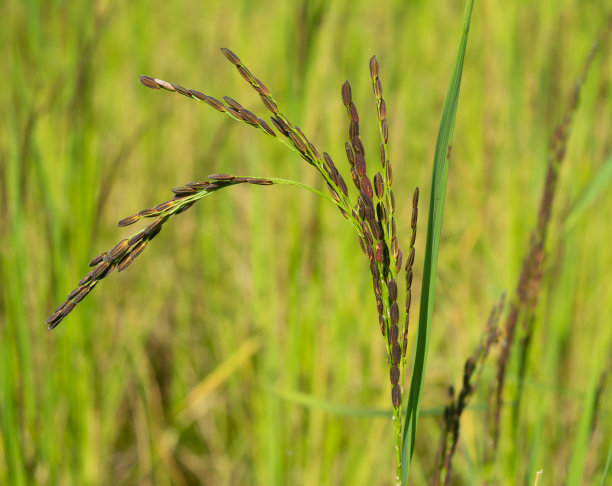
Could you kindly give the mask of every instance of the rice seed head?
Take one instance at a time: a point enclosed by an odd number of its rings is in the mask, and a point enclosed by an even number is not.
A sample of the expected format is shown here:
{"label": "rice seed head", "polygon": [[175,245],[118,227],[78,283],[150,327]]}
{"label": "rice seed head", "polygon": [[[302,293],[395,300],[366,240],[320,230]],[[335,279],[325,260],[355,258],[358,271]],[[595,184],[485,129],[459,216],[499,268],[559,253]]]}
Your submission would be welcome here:
{"label": "rice seed head", "polygon": [[115,245],[112,249],[108,251],[103,260],[103,261],[107,262],[111,262],[115,261],[121,257],[127,250],[129,246],[128,239],[124,239]]}
{"label": "rice seed head", "polygon": [[397,365],[393,364],[390,369],[390,382],[392,385],[396,385],[399,383],[400,373],[399,367]]}
{"label": "rice seed head", "polygon": [[400,362],[401,358],[402,349],[398,342],[394,342],[392,346],[391,351],[392,359],[393,363],[397,364]]}
{"label": "rice seed head", "polygon": [[353,121],[357,124],[359,124],[359,118],[357,110],[355,104],[352,102],[350,102],[349,109],[350,114],[352,121]]}
{"label": "rice seed head", "polygon": [[401,406],[401,389],[398,383],[392,386],[392,401],[393,407],[397,409]]}
{"label": "rice seed head", "polygon": [[104,258],[106,256],[106,252],[102,252],[91,260],[89,263],[89,267],[94,267],[98,265]]}
{"label": "rice seed head", "polygon": [[225,57],[233,64],[238,67],[238,66],[242,66],[242,62],[240,60],[237,55],[230,50],[226,48],[221,48],[221,50]]}
{"label": "rice seed head", "polygon": [[354,161],[355,169],[357,173],[360,177],[365,175],[366,173],[366,164],[364,156],[360,152],[356,152],[355,155]]}
{"label": "rice seed head", "polygon": [[391,321],[393,324],[397,324],[399,320],[399,310],[398,305],[396,301],[395,301],[391,304],[390,309],[390,317]]}
{"label": "rice seed head", "polygon": [[393,324],[389,326],[389,333],[388,340],[390,345],[398,341],[399,333],[399,329],[397,325]]}
{"label": "rice seed head", "polygon": [[207,97],[205,94],[193,89],[189,89],[189,92],[191,96],[201,101],[206,101]]}
{"label": "rice seed head", "polygon": [[242,105],[232,98],[228,96],[223,96],[223,99],[227,104],[228,105],[233,108],[237,111],[239,111],[243,110],[243,109]]}
{"label": "rice seed head", "polygon": [[366,176],[368,175],[362,175],[361,179],[360,180],[360,186],[363,191],[368,197],[371,200],[374,195],[372,185],[370,179]]}
{"label": "rice seed head", "polygon": [[351,88],[349,81],[348,80],[343,83],[341,90],[343,104],[348,108],[352,101]]}
{"label": "rice seed head", "polygon": [[378,79],[379,71],[379,66],[378,61],[376,55],[372,56],[369,62],[370,74],[373,81],[377,80]]}
{"label": "rice seed head", "polygon": [[388,289],[388,293],[390,301],[393,302],[397,300],[397,285],[395,280],[391,279],[388,283],[387,285]]}
{"label": "rice seed head", "polygon": [[220,112],[226,112],[227,110],[226,108],[221,101],[217,100],[217,99],[210,96],[206,96],[205,102],[210,106]]}
{"label": "rice seed head", "polygon": [[382,176],[380,172],[376,172],[374,179],[374,184],[375,192],[378,198],[381,199],[384,193],[384,184]]}
{"label": "rice seed head", "polygon": [[262,95],[260,95],[260,97],[263,103],[268,110],[275,115],[279,115],[279,111],[278,107],[275,102],[266,96]]}
{"label": "rice seed head", "polygon": [[176,92],[183,95],[187,97],[191,97],[191,94],[188,89],[183,87],[183,86],[173,83],[171,83],[172,86]]}
{"label": "rice seed head", "polygon": [[156,83],[154,79],[150,77],[145,75],[141,75],[140,77],[139,75],[139,82],[143,85],[151,89],[160,89],[160,86]]}
{"label": "rice seed head", "polygon": [[129,216],[120,220],[118,223],[118,227],[124,227],[132,224],[136,222],[142,217],[138,214],[135,215]]}

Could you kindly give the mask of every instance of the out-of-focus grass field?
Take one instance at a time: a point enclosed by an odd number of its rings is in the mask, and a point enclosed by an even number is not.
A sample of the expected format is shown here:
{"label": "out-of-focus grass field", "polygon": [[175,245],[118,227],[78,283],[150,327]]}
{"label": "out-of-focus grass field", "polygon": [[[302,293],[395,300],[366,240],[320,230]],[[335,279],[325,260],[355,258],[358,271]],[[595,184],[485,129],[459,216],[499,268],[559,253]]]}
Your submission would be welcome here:
{"label": "out-of-focus grass field", "polygon": [[[379,59],[389,122],[400,243],[407,249],[412,191],[418,184],[421,196],[413,306],[417,315],[432,156],[441,108],[460,32],[463,1],[213,2],[46,2],[5,0],[0,6],[0,256],[0,484],[131,484],[390,485],[394,470],[393,429],[390,412],[390,386],[368,267],[353,231],[330,203],[292,187],[236,187],[216,193],[171,222],[126,272],[109,276],[54,332],[47,332],[43,322],[87,270],[89,259],[133,232],[116,227],[117,220],[170,198],[169,188],[219,172],[299,179],[325,190],[314,170],[273,139],[189,99],[141,87],[137,75],[148,74],[220,97],[227,94],[261,116],[267,113],[257,96],[218,51],[229,46],[272,91],[286,113],[322,151],[327,150],[350,182],[343,150],[349,124],[339,94],[344,79],[351,80],[370,168],[377,165],[378,130],[367,60],[375,53]],[[464,362],[479,341],[490,309],[503,291],[513,292],[534,223],[543,183],[548,142],[590,46],[605,22],[604,1],[551,0],[536,2],[475,2],[451,160],[424,405],[409,484],[426,484],[431,475],[448,384],[460,388]],[[596,59],[582,93],[561,175],[549,234],[546,270],[520,407],[514,407],[517,364],[514,358],[508,374],[499,453],[494,464],[484,467],[483,456],[490,445],[485,427],[487,390],[494,381],[499,344],[488,361],[478,391],[463,419],[452,484],[533,484],[536,470],[543,469],[545,484],[600,484],[612,435],[611,383],[604,373],[612,367],[612,193],[609,189],[612,122],[612,58],[608,41]]]}

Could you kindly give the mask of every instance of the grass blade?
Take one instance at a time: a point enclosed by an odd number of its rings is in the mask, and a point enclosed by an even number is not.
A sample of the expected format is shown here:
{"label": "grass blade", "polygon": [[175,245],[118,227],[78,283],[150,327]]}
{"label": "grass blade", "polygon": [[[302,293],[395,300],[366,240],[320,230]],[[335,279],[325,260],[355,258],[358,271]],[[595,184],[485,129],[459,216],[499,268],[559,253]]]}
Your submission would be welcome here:
{"label": "grass blade", "polygon": [[444,205],[449,162],[450,151],[458,101],[459,91],[473,5],[473,0],[467,0],[462,31],[453,72],[445,99],[436,145],[433,168],[424,264],[418,329],[412,376],[403,434],[402,467],[401,485],[406,484],[415,443],[420,401],[422,392],[433,308],[437,263]]}

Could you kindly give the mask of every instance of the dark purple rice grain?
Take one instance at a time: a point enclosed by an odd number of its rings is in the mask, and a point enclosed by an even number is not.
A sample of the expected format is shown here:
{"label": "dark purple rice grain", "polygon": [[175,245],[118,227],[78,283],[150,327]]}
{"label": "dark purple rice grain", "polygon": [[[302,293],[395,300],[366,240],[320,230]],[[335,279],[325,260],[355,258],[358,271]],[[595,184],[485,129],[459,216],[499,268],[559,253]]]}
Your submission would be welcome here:
{"label": "dark purple rice grain", "polygon": [[402,349],[398,342],[394,342],[391,349],[393,363],[397,364],[400,362],[401,358]]}
{"label": "dark purple rice grain", "polygon": [[347,157],[347,161],[348,160],[351,167],[354,165],[354,154],[353,150],[351,146],[348,142],[345,142],[345,149]]}
{"label": "dark purple rice grain", "polygon": [[394,301],[391,305],[390,308],[390,316],[391,322],[396,325],[399,321],[399,309],[397,304],[398,303]]}
{"label": "dark purple rice grain", "polygon": [[98,265],[104,258],[106,256],[106,252],[102,252],[102,253],[93,258],[89,263],[89,267],[94,267]]}
{"label": "dark purple rice grain", "polygon": [[141,75],[140,77],[139,75],[139,82],[145,86],[151,89],[160,89],[160,86],[156,83],[154,79],[150,77],[145,75]]}
{"label": "dark purple rice grain", "polygon": [[407,289],[411,289],[411,286],[413,277],[413,273],[412,268],[410,268],[407,270],[406,277],[406,287]]}
{"label": "dark purple rice grain", "polygon": [[388,293],[390,301],[393,302],[397,300],[397,285],[395,280],[391,279],[388,283],[387,285],[388,289]]}
{"label": "dark purple rice grain", "polygon": [[218,100],[208,95],[204,101],[210,106],[220,112],[225,112],[227,111],[225,106]]}
{"label": "dark purple rice grain", "polygon": [[136,222],[142,217],[138,214],[135,215],[129,216],[120,220],[118,223],[118,227],[124,227],[132,224]]}
{"label": "dark purple rice grain", "polygon": [[351,87],[349,82],[345,81],[342,86],[341,91],[342,98],[343,102],[343,103],[347,108],[350,104],[352,99],[351,92]]}
{"label": "dark purple rice grain", "polygon": [[226,48],[221,48],[222,52],[229,61],[236,66],[241,66],[242,64],[239,58],[230,50]]}
{"label": "dark purple rice grain", "polygon": [[371,200],[374,194],[371,182],[367,176],[368,175],[363,175],[360,180],[360,186],[361,188],[368,197]]}
{"label": "dark purple rice grain", "polygon": [[399,383],[400,373],[399,367],[397,365],[393,364],[390,369],[390,381],[392,385],[396,385]]}
{"label": "dark purple rice grain", "polygon": [[399,335],[399,329],[397,325],[393,324],[389,326],[389,331],[388,340],[390,345],[398,341]]}
{"label": "dark purple rice grain", "polygon": [[401,389],[399,385],[395,383],[392,388],[392,401],[393,407],[397,409],[401,406]]}
{"label": "dark purple rice grain", "polygon": [[374,185],[376,194],[379,199],[383,197],[384,191],[384,184],[382,176],[380,172],[377,172],[374,177]]}
{"label": "dark purple rice grain", "polygon": [[275,102],[271,100],[267,97],[262,95],[261,99],[263,103],[268,110],[275,115],[279,115],[279,111],[278,107]]}
{"label": "dark purple rice grain", "polygon": [[274,137],[276,137],[276,135],[274,131],[272,129],[263,119],[259,118],[258,121],[260,126],[270,135]]}

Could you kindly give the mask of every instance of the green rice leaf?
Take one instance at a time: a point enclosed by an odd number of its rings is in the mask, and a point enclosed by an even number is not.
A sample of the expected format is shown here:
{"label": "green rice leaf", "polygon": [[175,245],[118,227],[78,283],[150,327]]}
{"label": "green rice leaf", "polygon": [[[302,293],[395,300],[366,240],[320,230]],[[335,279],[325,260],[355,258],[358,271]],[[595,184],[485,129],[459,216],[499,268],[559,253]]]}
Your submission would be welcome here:
{"label": "green rice leaf", "polygon": [[473,5],[473,0],[468,0],[465,8],[463,26],[454,68],[445,100],[435,149],[427,232],[422,284],[419,321],[409,396],[403,433],[402,468],[401,484],[406,485],[416,438],[416,431],[423,385],[433,309],[437,264],[449,163],[449,158],[459,95],[460,85]]}

